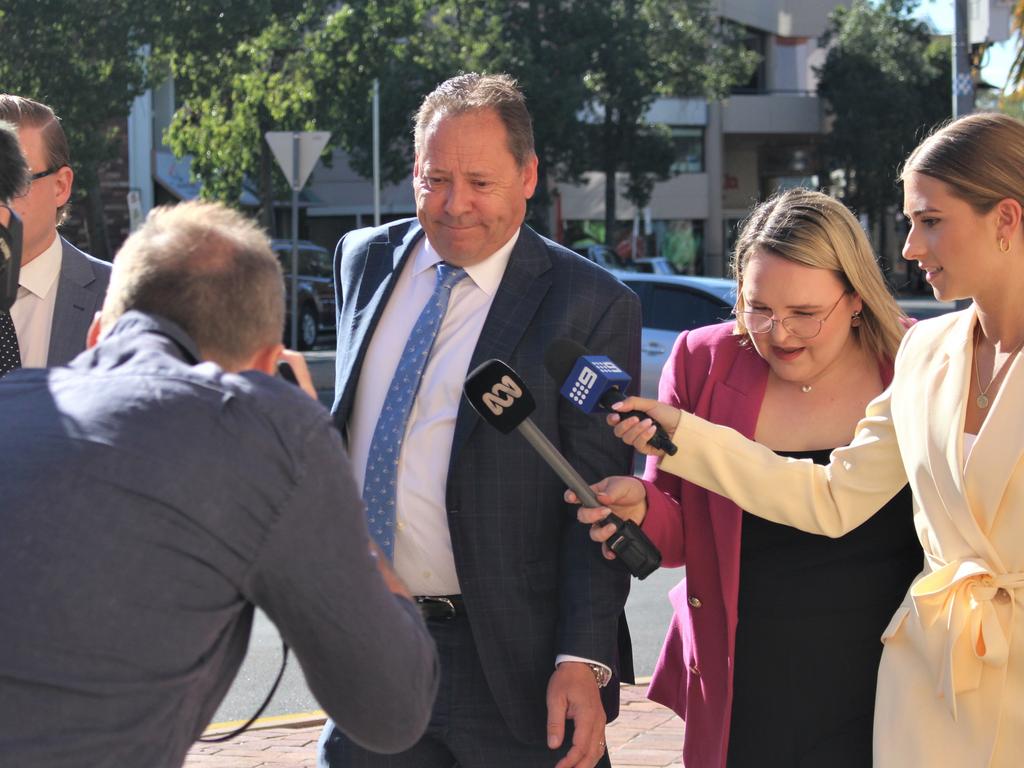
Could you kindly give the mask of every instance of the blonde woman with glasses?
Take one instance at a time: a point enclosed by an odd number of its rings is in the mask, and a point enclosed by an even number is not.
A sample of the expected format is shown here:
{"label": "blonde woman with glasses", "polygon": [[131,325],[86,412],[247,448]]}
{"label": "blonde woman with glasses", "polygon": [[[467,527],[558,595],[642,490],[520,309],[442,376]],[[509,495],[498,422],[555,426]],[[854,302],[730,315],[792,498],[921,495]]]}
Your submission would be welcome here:
{"label": "blonde woman with glasses", "polygon": [[[705,768],[758,766],[819,766],[861,768],[870,765],[875,676],[881,650],[878,638],[921,564],[908,492],[895,487],[881,514],[840,540],[809,534],[755,517],[738,505],[659,469],[650,459],[644,479],[614,478],[644,501],[643,529],[661,549],[666,567],[686,566],[686,578],[670,593],[675,613],[648,695],[676,711],[686,722],[683,750],[684,765]],[[862,228],[844,205],[819,192],[792,189],[757,206],[742,227],[733,262],[738,292],[735,321],[680,334],[661,377],[658,398],[674,407],[734,429],[773,451],[826,464],[832,449],[848,442],[866,405],[884,390],[892,376],[892,364],[906,321],[886,287]]]}
{"label": "blonde woman with glasses", "polygon": [[[808,531],[838,536],[869,523],[877,508],[908,480],[914,496],[916,528],[924,556],[923,568],[884,632],[875,710],[874,763],[878,768],[935,767],[1007,768],[1020,765],[1024,746],[1024,366],[1021,362],[1024,328],[1024,123],[1003,114],[976,114],[954,121],[927,138],[910,156],[903,171],[904,211],[911,225],[902,255],[918,264],[939,300],[974,299],[970,308],[914,325],[899,348],[892,385],[870,403],[850,444],[834,451],[827,467],[787,460],[736,433],[667,405],[630,398],[622,405],[644,411],[673,433],[679,452],[660,461],[660,470],[719,493],[761,517]],[[645,519],[643,499],[621,484],[609,480],[598,498],[632,520]],[[616,425],[618,436],[648,453],[649,420],[628,419]],[[595,522],[601,512],[581,509],[580,521]],[[827,649],[820,649],[839,667],[846,660]],[[605,539],[606,527],[592,529],[591,538]]]}

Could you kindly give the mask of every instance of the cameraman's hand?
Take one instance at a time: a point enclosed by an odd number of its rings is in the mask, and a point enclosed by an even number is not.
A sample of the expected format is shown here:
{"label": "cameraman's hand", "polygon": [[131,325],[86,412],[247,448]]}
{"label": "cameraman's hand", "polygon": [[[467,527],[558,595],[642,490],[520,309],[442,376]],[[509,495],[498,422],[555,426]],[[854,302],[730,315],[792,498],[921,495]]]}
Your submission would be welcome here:
{"label": "cameraman's hand", "polygon": [[289,364],[295,376],[297,385],[315,400],[319,400],[311,377],[308,366],[302,354],[293,350],[283,349],[279,356],[279,362],[284,362]]}
{"label": "cameraman's hand", "polygon": [[413,596],[407,587],[394,570],[386,555],[381,551],[375,542],[370,541],[370,554],[374,559],[378,570],[386,585],[392,593],[406,598],[413,602]]}

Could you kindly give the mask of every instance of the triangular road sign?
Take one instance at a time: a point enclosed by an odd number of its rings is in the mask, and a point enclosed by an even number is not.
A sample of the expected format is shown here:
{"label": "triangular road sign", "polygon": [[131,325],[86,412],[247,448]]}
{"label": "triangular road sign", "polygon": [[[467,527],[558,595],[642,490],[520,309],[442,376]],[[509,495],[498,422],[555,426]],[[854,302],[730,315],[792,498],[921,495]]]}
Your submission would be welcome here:
{"label": "triangular road sign", "polygon": [[[326,131],[304,132],[270,131],[264,135],[280,168],[294,191],[300,191],[304,186],[332,133]],[[294,143],[298,139],[298,168],[293,167]]]}

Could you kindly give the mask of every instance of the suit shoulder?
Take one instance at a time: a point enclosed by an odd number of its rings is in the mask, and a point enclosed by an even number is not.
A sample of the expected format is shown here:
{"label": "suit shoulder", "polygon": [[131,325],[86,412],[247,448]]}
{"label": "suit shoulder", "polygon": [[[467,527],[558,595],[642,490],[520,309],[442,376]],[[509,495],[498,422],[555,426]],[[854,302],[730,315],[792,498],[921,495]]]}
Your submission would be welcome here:
{"label": "suit shoulder", "polygon": [[970,327],[973,317],[973,308],[957,311],[919,321],[907,330],[897,355],[897,368],[908,364],[915,365],[932,358],[960,340],[964,344],[970,344]]}
{"label": "suit shoulder", "polygon": [[61,237],[62,248],[61,269],[62,279],[66,279],[89,290],[97,291],[101,293],[105,292],[110,279],[112,267],[110,263],[91,256]]}
{"label": "suit shoulder", "polygon": [[688,366],[698,365],[708,370],[716,364],[729,363],[749,347],[742,345],[743,337],[734,333],[735,322],[729,321],[684,331],[678,336],[671,355],[677,365],[685,361]]}
{"label": "suit shoulder", "polygon": [[564,246],[557,243],[530,230],[526,230],[546,248],[551,260],[552,268],[557,270],[571,272],[573,281],[580,281],[587,282],[601,290],[615,294],[635,297],[635,293],[614,275],[606,269]]}
{"label": "suit shoulder", "polygon": [[396,245],[402,242],[414,227],[418,227],[418,220],[413,217],[392,222],[376,227],[366,227],[350,231],[343,235],[337,246],[336,253],[336,258],[359,253],[366,250],[371,243],[379,243]]}
{"label": "suit shoulder", "polygon": [[84,265],[88,265],[96,274],[109,274],[112,268],[112,264],[97,258],[83,251],[62,237],[62,259],[66,262],[77,262]]}

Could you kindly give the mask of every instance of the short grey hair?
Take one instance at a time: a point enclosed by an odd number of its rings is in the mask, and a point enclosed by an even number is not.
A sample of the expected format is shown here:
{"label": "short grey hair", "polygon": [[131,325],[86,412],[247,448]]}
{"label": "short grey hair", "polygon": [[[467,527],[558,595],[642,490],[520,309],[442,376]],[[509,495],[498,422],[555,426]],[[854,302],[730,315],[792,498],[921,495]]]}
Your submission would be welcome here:
{"label": "short grey hair", "polygon": [[125,311],[136,310],[158,315],[175,322],[193,338],[203,359],[213,360],[227,369],[237,370],[263,348],[281,342],[284,323],[284,287],[281,268],[265,233],[250,219],[220,203],[194,201],[153,209],[142,226],[127,239],[115,258],[109,289],[102,311],[101,324],[107,330]]}
{"label": "short grey hair", "polygon": [[526,106],[525,98],[515,79],[506,74],[489,75],[474,73],[464,73],[451,78],[442,83],[424,99],[416,114],[414,137],[415,152],[418,156],[423,146],[427,130],[440,119],[476,111],[493,110],[505,126],[508,137],[508,148],[520,168],[526,165],[535,154],[532,119]]}

